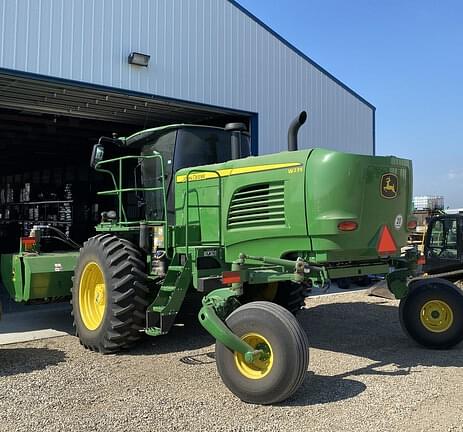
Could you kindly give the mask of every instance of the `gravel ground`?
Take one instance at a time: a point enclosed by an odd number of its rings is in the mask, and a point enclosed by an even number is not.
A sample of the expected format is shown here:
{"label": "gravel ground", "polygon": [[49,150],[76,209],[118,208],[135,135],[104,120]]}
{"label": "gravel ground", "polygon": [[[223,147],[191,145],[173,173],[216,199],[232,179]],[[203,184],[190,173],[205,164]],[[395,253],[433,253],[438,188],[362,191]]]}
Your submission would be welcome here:
{"label": "gravel ground", "polygon": [[158,431],[162,430],[177,431],[356,431],[463,431],[463,345],[449,351],[430,351],[417,347],[402,334],[397,318],[397,303],[367,296],[361,292],[308,300],[309,309],[300,313],[299,320],[308,333],[311,344],[311,359],[305,382],[293,398],[276,406],[256,406],[242,403],[225,388],[217,374],[213,356],[214,342],[197,324],[194,314],[183,316],[184,326],[177,325],[169,336],[157,338],[146,338],[137,349],[124,354],[105,356],[85,351],[74,337],[69,336],[2,347],[0,351],[0,431]]}

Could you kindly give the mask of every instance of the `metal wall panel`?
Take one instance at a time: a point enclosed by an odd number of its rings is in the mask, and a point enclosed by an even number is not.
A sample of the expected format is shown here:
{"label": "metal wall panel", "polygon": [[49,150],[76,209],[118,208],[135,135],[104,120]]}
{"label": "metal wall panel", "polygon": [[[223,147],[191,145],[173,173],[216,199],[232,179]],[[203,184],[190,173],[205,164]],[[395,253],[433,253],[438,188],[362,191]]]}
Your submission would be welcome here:
{"label": "metal wall panel", "polygon": [[[289,122],[302,108],[309,111],[308,125],[301,129],[301,147],[319,146],[360,153],[372,154],[374,144],[374,109],[342,86],[291,48],[235,5],[226,0],[0,0],[0,67],[49,76],[107,86],[224,107],[259,113],[259,152],[266,153],[278,151],[286,147],[286,133]],[[152,55],[149,68],[129,66],[127,56],[133,50]]]}

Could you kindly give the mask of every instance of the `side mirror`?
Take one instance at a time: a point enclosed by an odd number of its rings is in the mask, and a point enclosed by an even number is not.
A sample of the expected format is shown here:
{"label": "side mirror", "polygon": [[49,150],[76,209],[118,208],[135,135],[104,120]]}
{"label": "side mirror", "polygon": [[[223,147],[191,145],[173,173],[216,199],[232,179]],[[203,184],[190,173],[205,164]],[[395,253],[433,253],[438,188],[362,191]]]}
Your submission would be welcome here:
{"label": "side mirror", "polygon": [[103,160],[104,156],[104,149],[103,145],[99,144],[95,144],[93,147],[90,164],[91,168],[95,168],[97,164]]}

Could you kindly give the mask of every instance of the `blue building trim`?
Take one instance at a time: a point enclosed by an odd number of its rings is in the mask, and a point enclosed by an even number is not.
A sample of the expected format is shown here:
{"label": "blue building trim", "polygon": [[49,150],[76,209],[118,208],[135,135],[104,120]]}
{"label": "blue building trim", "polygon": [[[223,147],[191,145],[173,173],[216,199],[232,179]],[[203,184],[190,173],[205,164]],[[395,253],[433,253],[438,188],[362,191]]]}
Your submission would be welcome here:
{"label": "blue building trim", "polygon": [[306,55],[301,51],[277,33],[262,21],[241,5],[235,0],[228,0],[230,3],[241,11],[258,24],[269,32],[280,41],[289,48],[321,72],[326,75],[335,82],[339,85],[345,90],[375,111],[375,106],[373,105],[349,87],[345,84],[335,77],[329,72],[317,63]]}
{"label": "blue building trim", "polygon": [[376,153],[376,111],[374,108],[372,118],[373,126],[372,124],[373,138],[373,154],[375,157]]}

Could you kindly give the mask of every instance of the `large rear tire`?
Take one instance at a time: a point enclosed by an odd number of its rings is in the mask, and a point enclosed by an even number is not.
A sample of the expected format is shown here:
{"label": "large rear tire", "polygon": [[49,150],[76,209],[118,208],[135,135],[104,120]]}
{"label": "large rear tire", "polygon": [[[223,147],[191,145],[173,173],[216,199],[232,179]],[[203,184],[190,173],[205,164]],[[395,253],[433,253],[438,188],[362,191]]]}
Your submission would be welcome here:
{"label": "large rear tire", "polygon": [[278,285],[278,289],[275,297],[273,301],[275,303],[282,306],[289,311],[295,316],[300,310],[304,308],[305,304],[305,298],[309,295],[310,289],[306,286],[302,284],[287,281],[285,282],[280,282]]}
{"label": "large rear tire", "polygon": [[402,328],[408,336],[419,344],[428,348],[439,349],[448,349],[463,341],[463,293],[451,283],[443,279],[433,278],[419,281],[410,287],[410,292],[407,297],[401,300],[399,310],[399,315]]}
{"label": "large rear tire", "polygon": [[140,252],[132,243],[111,234],[103,234],[90,238],[81,249],[79,259],[74,274],[72,292],[72,300],[74,323],[79,340],[86,348],[103,353],[112,353],[131,346],[141,338],[145,323],[145,312],[148,305],[147,299],[149,292],[146,273],[146,264]]}
{"label": "large rear tire", "polygon": [[351,285],[351,279],[349,278],[340,278],[335,280],[336,284],[337,284],[338,288],[345,290],[349,289]]}
{"label": "large rear tire", "polygon": [[256,349],[261,349],[266,353],[264,357],[251,364],[245,362],[242,354],[234,352],[219,342],[216,343],[216,360],[218,372],[228,389],[243,401],[258,404],[273,404],[287,399],[299,388],[305,377],[309,359],[307,336],[293,315],[282,307],[273,303],[259,301],[246,304],[235,310],[226,320],[228,327],[239,337]]}
{"label": "large rear tire", "polygon": [[288,281],[284,282],[254,285],[245,285],[245,295],[239,300],[243,303],[247,303],[255,301],[267,301],[275,303],[283,307],[293,314],[296,315],[305,305],[305,298],[310,294],[310,288],[304,285]]}

